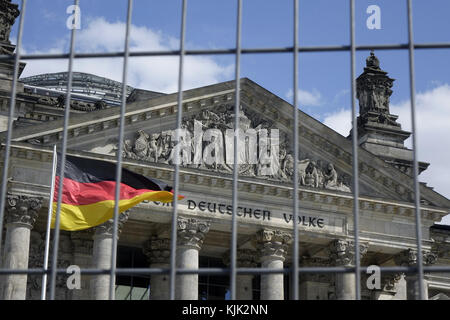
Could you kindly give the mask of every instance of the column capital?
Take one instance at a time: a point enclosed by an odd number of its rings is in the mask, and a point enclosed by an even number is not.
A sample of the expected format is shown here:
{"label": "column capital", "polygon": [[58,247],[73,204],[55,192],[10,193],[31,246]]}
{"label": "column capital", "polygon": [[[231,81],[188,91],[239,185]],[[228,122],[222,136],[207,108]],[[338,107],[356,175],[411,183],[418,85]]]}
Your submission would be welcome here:
{"label": "column capital", "polygon": [[177,221],[177,245],[187,247],[191,247],[200,250],[204,239],[209,230],[210,226],[210,221],[193,218],[189,218],[179,217]]}
{"label": "column capital", "polygon": [[381,275],[382,287],[383,290],[388,291],[395,291],[395,287],[396,283],[398,283],[402,277],[402,273],[389,273],[387,274]]}
{"label": "column capital", "polygon": [[6,221],[7,224],[14,224],[23,226],[32,229],[37,218],[38,212],[42,206],[42,197],[33,197],[22,195],[7,195],[6,212],[7,210]]}
{"label": "column capital", "polygon": [[[404,266],[412,266],[417,264],[417,260],[418,254],[417,250],[413,249],[407,249],[394,256],[394,260],[397,265]],[[437,255],[433,252],[425,250],[422,250],[423,264],[426,265],[431,265],[435,263],[437,259]]]}
{"label": "column capital", "polygon": [[288,247],[292,242],[292,235],[288,232],[283,231],[279,230],[267,229],[260,229],[256,234],[255,239],[257,248],[260,252],[260,259],[261,261],[273,259],[278,260],[284,261],[287,251]]}
{"label": "column capital", "polygon": [[[237,267],[249,268],[253,268],[257,266],[258,256],[258,254],[256,250],[248,249],[237,249]],[[225,265],[229,266],[230,262],[230,251],[228,251],[224,254],[223,259],[223,261]]]}
{"label": "column capital", "polygon": [[[114,219],[109,219],[109,220],[102,224],[94,228],[95,230],[94,237],[101,236],[107,236],[112,237],[113,235],[114,223]],[[121,232],[123,226],[128,219],[129,215],[129,210],[127,210],[119,214],[118,221],[118,236]]]}
{"label": "column capital", "polygon": [[143,244],[143,252],[147,257],[150,264],[168,264],[170,261],[170,255],[171,249],[170,251],[171,240],[167,238],[160,238],[156,236],[153,236]]}
{"label": "column capital", "polygon": [[[354,264],[355,246],[354,241],[350,240],[340,239],[336,239],[331,241],[328,247],[329,252],[331,261],[334,265],[339,266],[349,266]],[[361,256],[367,253],[368,245],[366,244],[359,244],[359,251]]]}

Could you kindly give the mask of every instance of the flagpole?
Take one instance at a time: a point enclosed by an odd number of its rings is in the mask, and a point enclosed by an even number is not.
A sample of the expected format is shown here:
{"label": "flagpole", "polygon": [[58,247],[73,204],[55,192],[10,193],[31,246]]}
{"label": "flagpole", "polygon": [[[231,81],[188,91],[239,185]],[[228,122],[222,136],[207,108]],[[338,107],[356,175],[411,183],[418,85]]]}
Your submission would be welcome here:
{"label": "flagpole", "polygon": [[54,145],[53,152],[52,176],[51,181],[51,189],[50,193],[48,210],[47,227],[46,233],[45,246],[44,263],[43,268],[45,272],[42,277],[41,296],[41,300],[46,300],[47,276],[48,263],[50,238],[51,222],[53,207],[53,202],[55,187],[56,170],[57,166],[57,160],[56,145]]}

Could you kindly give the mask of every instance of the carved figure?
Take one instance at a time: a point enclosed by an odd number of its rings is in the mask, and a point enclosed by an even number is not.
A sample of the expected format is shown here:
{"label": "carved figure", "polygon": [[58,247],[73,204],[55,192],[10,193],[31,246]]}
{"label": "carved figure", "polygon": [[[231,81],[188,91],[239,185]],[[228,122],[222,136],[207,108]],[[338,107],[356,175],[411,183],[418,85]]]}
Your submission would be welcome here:
{"label": "carved figure", "polygon": [[136,154],[139,159],[143,159],[147,157],[148,153],[149,145],[148,141],[149,135],[144,132],[143,130],[139,130],[138,132],[139,136],[136,140],[135,143],[134,150]]}
{"label": "carved figure", "polygon": [[304,181],[306,187],[307,186],[318,188],[319,184],[319,177],[317,167],[315,161],[310,161],[305,171],[305,177]]}
{"label": "carved figure", "polygon": [[324,179],[324,188],[328,189],[332,189],[337,187],[338,185],[338,176],[333,164],[329,163],[328,166],[328,172],[325,174]]}
{"label": "carved figure", "polygon": [[[180,149],[182,158],[180,165],[231,174],[234,166],[226,164],[226,159],[223,152],[229,152],[229,149],[215,147],[206,149],[207,144],[223,146],[223,139],[226,129],[233,128],[234,122],[232,112],[234,108],[230,105],[217,106],[217,111],[203,110],[199,117],[198,114],[183,118],[182,128],[187,131],[186,141],[181,137],[181,141],[177,144],[172,138],[173,130],[164,131],[160,133],[147,134],[143,130],[139,130],[135,141],[125,140],[122,152],[124,157],[159,163],[169,164],[173,162],[175,151]],[[279,147],[269,148],[268,153],[270,157],[272,152],[278,153],[279,157],[268,164],[263,161],[259,161],[255,164],[245,162],[250,159],[249,155],[251,140],[247,135],[242,135],[240,142],[241,147],[237,156],[241,162],[239,166],[239,174],[243,176],[257,176],[261,178],[285,181],[292,181],[294,174],[294,158],[289,146],[289,136],[283,132],[279,133]],[[320,160],[302,153],[298,162],[299,184],[304,186],[349,192],[348,182],[344,176],[340,176],[332,163],[328,164],[325,169]],[[239,114],[245,129],[249,126],[259,132],[263,129],[272,129],[273,124],[262,118],[260,114],[247,113],[245,109],[241,108]],[[202,130],[216,128],[222,132],[222,136],[213,136],[210,142],[203,141]],[[214,162],[210,164],[203,162],[206,157],[216,157],[216,152],[220,159],[224,159],[224,163],[218,163]],[[275,162],[274,168],[279,167],[278,171],[271,168]],[[257,145],[257,150],[261,149],[263,145]],[[197,129],[197,140],[194,133]],[[271,143],[267,143],[267,149]]]}

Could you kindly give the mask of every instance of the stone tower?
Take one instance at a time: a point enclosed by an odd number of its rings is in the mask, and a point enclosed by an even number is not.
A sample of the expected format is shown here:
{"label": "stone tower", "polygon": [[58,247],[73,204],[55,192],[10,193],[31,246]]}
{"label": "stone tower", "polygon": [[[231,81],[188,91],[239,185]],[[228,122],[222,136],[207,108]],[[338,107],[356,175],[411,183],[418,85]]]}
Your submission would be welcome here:
{"label": "stone tower", "polygon": [[[20,12],[17,4],[11,3],[11,0],[0,0],[0,55],[11,55],[14,53],[16,45],[12,44],[9,38],[12,27],[17,17],[19,16]],[[0,79],[11,80],[13,79],[14,61],[12,60],[7,61],[3,60],[4,61],[0,61]],[[25,65],[24,63],[21,63],[19,67],[19,76]],[[0,89],[8,89],[8,87],[2,88],[0,86]]]}
{"label": "stone tower", "polygon": [[[366,61],[366,66],[363,72],[356,80],[356,96],[359,101],[359,115],[357,119],[357,125],[359,141],[360,146],[383,159],[409,175],[412,175],[413,157],[412,150],[405,147],[404,142],[412,133],[401,130],[401,125],[397,122],[398,116],[390,113],[390,97],[393,93],[392,89],[395,79],[390,78],[387,73],[380,68],[380,63],[378,59],[372,51]],[[427,168],[429,164],[421,162],[419,164],[419,173]]]}
{"label": "stone tower", "polygon": [[[11,3],[11,0],[0,0],[0,55],[13,55],[16,47],[9,39],[11,30],[14,23],[20,12],[17,4]],[[0,131],[6,130],[8,121],[9,109],[9,100],[11,95],[12,85],[14,74],[14,65],[15,61],[12,59],[10,60],[4,60],[0,61]],[[17,99],[15,112],[14,115],[14,120],[16,120],[19,114],[17,106],[25,102],[22,94],[24,91],[24,86],[21,82],[17,82],[16,87]],[[20,76],[25,66],[24,62],[19,62],[18,78]]]}
{"label": "stone tower", "polygon": [[9,37],[11,29],[16,19],[19,15],[18,5],[11,3],[11,0],[0,0],[0,54],[11,54],[14,52],[15,46],[10,43]]}

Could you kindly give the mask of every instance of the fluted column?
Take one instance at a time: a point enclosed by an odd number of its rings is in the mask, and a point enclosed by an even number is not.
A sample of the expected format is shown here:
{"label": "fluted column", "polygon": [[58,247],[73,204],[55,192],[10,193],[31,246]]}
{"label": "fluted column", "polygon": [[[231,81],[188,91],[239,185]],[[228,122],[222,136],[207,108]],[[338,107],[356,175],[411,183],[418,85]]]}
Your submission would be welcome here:
{"label": "fluted column", "polygon": [[[283,269],[283,265],[288,248],[288,247],[292,241],[292,236],[290,233],[278,230],[261,229],[263,230],[258,231],[256,235],[256,246],[259,251],[261,266],[262,268],[279,269]],[[261,274],[261,300],[284,300],[284,276],[283,272],[278,274]]]}
{"label": "fluted column", "polygon": [[[406,288],[407,293],[406,296],[407,300],[414,300],[419,299],[419,281],[418,277],[416,273],[412,274],[405,274]],[[395,264],[402,266],[417,266],[417,257],[418,253],[417,250],[408,249],[401,252],[401,253],[394,257]],[[424,265],[430,265],[435,263],[437,258],[436,254],[428,251],[423,250],[422,252]],[[424,278],[422,285],[423,292],[423,296],[424,300],[428,300],[428,282]]]}
{"label": "fluted column", "polygon": [[[336,239],[331,242],[329,246],[330,257],[332,262],[335,266],[342,266],[349,267],[354,266],[354,259],[355,251],[354,242],[348,240]],[[335,282],[336,300],[354,300],[356,297],[356,281],[355,272],[349,273],[339,273],[335,275]],[[361,258],[367,251],[367,245],[361,244],[359,249]]]}
{"label": "fluted column", "polygon": [[[78,266],[82,269],[91,267],[93,250],[92,229],[88,229],[84,231],[74,232],[71,233],[72,246],[73,258],[73,264]],[[71,300],[85,300],[89,299],[90,275],[81,274],[80,289],[75,289],[71,290]]]}
{"label": "fluted column", "polygon": [[[150,264],[150,268],[170,268],[170,239],[166,238],[161,238],[157,236],[154,236],[144,244],[143,252],[148,258]],[[170,297],[170,289],[169,274],[151,274],[150,279],[150,300],[168,300]]]}
{"label": "fluted column", "polygon": [[[199,252],[203,243],[205,236],[209,230],[210,222],[205,220],[190,218],[185,218],[179,217],[177,223],[177,248],[176,253],[177,269],[198,269],[199,265]],[[186,275],[177,275],[176,284],[176,299],[183,300],[198,300],[198,274],[188,274]]]}
{"label": "fluted column", "polygon": [[[27,269],[29,260],[30,238],[30,234],[42,205],[42,198],[23,196],[8,195],[6,206],[6,234],[2,267],[6,269]],[[21,275],[7,275],[3,277],[1,294],[0,298],[3,300],[24,300],[26,297],[27,275],[22,273]]]}
{"label": "fluted column", "polygon": [[[237,274],[236,279],[236,300],[253,300],[253,281],[254,275],[250,274]],[[258,258],[256,250],[246,249],[237,249],[237,268],[255,268],[257,265],[257,260]],[[223,260],[225,265],[229,266],[230,262],[230,253],[229,251],[224,255]]]}
{"label": "fluted column", "polygon": [[[93,239],[93,246],[92,267],[99,269],[111,269],[111,259],[113,240],[113,227],[114,223],[113,219],[111,219],[99,226],[95,227],[95,233]],[[90,286],[91,298],[95,300],[105,300],[109,299],[110,274],[104,274],[102,275],[94,275],[91,279]],[[130,214],[126,211],[119,215],[118,228],[118,235],[127,219]]]}

